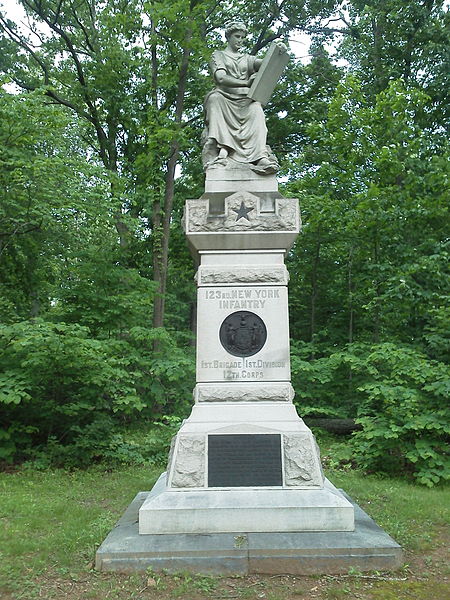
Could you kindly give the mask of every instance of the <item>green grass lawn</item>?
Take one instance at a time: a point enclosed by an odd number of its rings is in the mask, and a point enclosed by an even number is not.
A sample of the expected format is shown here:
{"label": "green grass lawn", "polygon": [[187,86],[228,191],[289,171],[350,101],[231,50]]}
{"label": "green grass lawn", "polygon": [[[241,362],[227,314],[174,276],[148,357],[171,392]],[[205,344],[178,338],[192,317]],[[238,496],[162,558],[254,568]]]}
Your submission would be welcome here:
{"label": "green grass lawn", "polygon": [[381,600],[411,599],[448,600],[450,594],[445,546],[449,539],[450,495],[448,488],[427,489],[402,480],[370,476],[349,469],[328,471],[328,477],[351,496],[390,534],[404,547],[407,565],[401,570],[390,574],[366,574],[350,573],[343,577],[267,577],[261,576],[218,578],[185,574],[173,575],[152,573],[129,575],[96,572],[92,569],[96,549],[138,491],[150,489],[162,469],[149,466],[127,466],[107,470],[103,467],[93,467],[85,471],[68,472],[63,470],[35,471],[29,469],[0,474],[0,599],[62,598],[103,600],[110,599],[148,598],[155,600],[210,598],[262,598],[273,600],[309,598],[323,600],[350,598]]}

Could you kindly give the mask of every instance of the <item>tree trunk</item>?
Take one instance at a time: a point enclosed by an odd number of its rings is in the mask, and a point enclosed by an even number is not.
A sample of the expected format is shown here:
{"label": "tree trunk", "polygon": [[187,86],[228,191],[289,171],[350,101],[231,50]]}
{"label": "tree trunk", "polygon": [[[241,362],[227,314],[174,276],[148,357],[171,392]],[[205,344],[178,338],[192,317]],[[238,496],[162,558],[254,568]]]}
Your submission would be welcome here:
{"label": "tree trunk", "polygon": [[[316,243],[315,254],[312,268],[311,277],[311,292],[310,315],[310,339],[312,343],[314,340],[316,324],[316,302],[318,294],[318,275],[317,271],[320,260],[320,252],[321,242],[320,237]],[[314,352],[310,358],[314,359]]]}
{"label": "tree trunk", "polygon": [[303,419],[308,427],[318,427],[325,430],[330,432],[344,435],[348,435],[355,431],[361,430],[362,426],[355,423],[354,419],[345,419],[311,418],[307,417]]}
{"label": "tree trunk", "polygon": [[379,272],[379,244],[378,233],[375,229],[374,236],[374,244],[373,248],[374,254],[374,265],[376,265],[377,271],[375,277],[375,293],[376,297],[374,315],[374,342],[377,343],[380,341],[381,323],[380,307],[381,287]]}
{"label": "tree trunk", "polygon": [[349,308],[349,312],[348,335],[348,342],[351,344],[353,341],[354,315],[353,298],[353,283],[352,279],[353,273],[352,274],[353,264],[353,247],[351,247],[349,252],[348,269],[348,286]]}
{"label": "tree trunk", "polygon": [[[177,135],[172,142],[170,155],[167,165],[165,184],[164,203],[163,207],[155,206],[154,215],[156,219],[153,224],[154,232],[161,232],[154,247],[157,251],[154,255],[154,278],[158,285],[154,304],[153,327],[162,327],[164,323],[165,309],[165,298],[167,282],[168,258],[171,217],[173,208],[175,172],[178,161],[180,147]],[[184,104],[184,97],[186,88],[189,62],[191,52],[190,43],[193,32],[189,31],[186,34],[186,43],[184,47],[180,67],[177,94],[175,108],[175,126],[180,131]]]}
{"label": "tree trunk", "polygon": [[383,40],[382,33],[383,35],[382,19],[384,19],[384,15],[380,15],[375,19],[374,17],[372,20],[373,48],[373,66],[375,90],[377,94],[385,88],[384,81],[385,76],[383,70],[382,58],[383,52]]}

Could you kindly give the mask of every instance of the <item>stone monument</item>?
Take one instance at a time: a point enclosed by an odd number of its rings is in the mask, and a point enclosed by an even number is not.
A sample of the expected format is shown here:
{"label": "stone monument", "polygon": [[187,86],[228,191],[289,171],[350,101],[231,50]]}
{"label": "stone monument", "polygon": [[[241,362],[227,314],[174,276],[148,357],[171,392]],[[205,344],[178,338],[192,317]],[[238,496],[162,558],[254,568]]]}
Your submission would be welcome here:
{"label": "stone monument", "polygon": [[[245,25],[234,22],[227,29],[227,49],[213,53],[210,67],[217,86],[205,99],[206,122],[203,156],[206,173],[205,191],[200,199],[186,201],[184,227],[188,242],[197,261],[198,311],[196,384],[192,412],[172,442],[167,471],[161,476],[150,493],[140,493],[122,522],[122,537],[113,531],[96,554],[99,569],[139,569],[147,566],[217,572],[338,572],[353,566],[361,569],[388,568],[400,564],[400,548],[322,474],[318,448],[313,435],[295,411],[290,375],[287,270],[283,261],[300,231],[299,202],[280,195],[275,174],[279,164],[267,144],[263,107],[288,60],[284,44],[273,44],[263,61],[239,52],[245,36]],[[370,544],[364,526],[372,532]],[[137,528],[133,523],[139,507]]]}

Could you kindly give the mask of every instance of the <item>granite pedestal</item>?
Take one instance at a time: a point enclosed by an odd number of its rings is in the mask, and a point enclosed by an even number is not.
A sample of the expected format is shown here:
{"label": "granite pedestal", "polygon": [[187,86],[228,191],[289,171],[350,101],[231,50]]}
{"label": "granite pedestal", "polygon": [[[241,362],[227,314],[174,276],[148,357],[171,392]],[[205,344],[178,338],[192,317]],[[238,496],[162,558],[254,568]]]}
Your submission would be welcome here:
{"label": "granite pedestal", "polygon": [[150,493],[141,493],[96,554],[98,569],[136,570],[154,567],[220,573],[302,573],[341,572],[351,566],[362,570],[396,568],[402,556],[398,545],[385,534],[340,491],[324,478],[315,437],[296,412],[290,370],[287,270],[283,260],[300,232],[299,201],[279,195],[275,177],[259,175],[247,167],[230,164],[229,168],[209,169],[203,197],[186,202],[184,226],[190,248],[197,262],[198,309],[196,381],[193,409],[172,442],[167,469]]}

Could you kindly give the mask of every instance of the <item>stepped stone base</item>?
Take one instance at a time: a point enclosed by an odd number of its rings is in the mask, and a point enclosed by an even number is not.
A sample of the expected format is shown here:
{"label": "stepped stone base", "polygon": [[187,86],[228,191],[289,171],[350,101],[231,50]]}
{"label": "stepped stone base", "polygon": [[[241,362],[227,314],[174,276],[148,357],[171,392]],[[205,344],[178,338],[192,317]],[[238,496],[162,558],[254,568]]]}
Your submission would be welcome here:
{"label": "stepped stone base", "polygon": [[138,517],[139,509],[150,493],[140,491],[96,553],[96,569],[103,571],[132,572],[143,571],[150,567],[154,569],[166,569],[171,572],[182,571],[227,575],[234,574],[276,574],[283,573],[301,575],[346,573],[350,567],[363,571],[396,569],[402,565],[402,551],[399,545],[377,525],[372,519],[347,497],[353,506],[355,517],[355,530],[350,532],[288,532],[252,533],[245,528],[236,532],[208,534],[196,533],[155,535],[139,535],[138,530]]}
{"label": "stepped stone base", "polygon": [[335,531],[352,531],[354,527],[354,513],[352,504],[327,480],[323,489],[291,489],[245,488],[193,490],[184,491],[166,487],[166,473],[162,474],[139,511],[139,534],[169,534],[188,533],[211,534],[240,531],[253,532]]}

